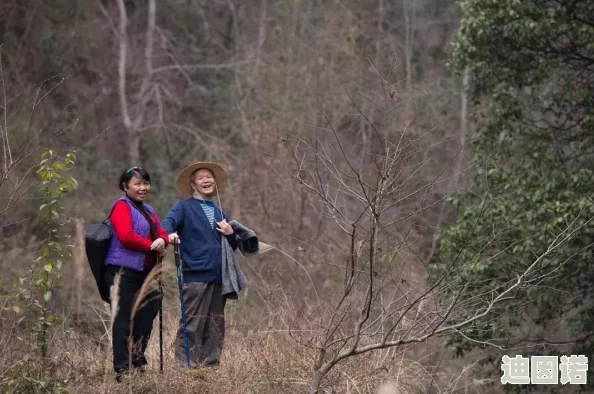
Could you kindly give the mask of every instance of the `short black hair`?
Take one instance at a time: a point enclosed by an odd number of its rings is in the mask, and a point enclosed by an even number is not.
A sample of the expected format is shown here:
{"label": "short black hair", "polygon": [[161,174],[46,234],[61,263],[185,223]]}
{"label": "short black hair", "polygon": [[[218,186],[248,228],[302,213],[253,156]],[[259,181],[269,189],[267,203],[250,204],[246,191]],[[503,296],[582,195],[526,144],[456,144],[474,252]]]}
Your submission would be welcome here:
{"label": "short black hair", "polygon": [[125,191],[124,186],[128,184],[131,179],[135,176],[141,178],[150,183],[151,182],[149,173],[141,167],[137,166],[129,168],[122,173],[119,180],[119,186],[120,190]]}

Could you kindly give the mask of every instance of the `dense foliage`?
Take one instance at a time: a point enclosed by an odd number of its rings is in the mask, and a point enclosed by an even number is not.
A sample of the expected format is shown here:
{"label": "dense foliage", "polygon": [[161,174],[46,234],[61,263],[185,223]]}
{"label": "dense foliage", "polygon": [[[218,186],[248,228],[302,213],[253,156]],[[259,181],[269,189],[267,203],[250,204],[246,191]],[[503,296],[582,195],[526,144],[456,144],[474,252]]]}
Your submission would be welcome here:
{"label": "dense foliage", "polygon": [[[474,103],[477,123],[476,156],[477,171],[472,191],[458,193],[452,200],[459,213],[456,222],[440,233],[442,262],[435,265],[435,273],[446,273],[452,278],[449,295],[463,289],[462,297],[487,300],[492,294],[489,290],[518,276],[540,256],[547,255],[535,269],[543,275],[498,310],[498,318],[483,322],[452,341],[459,356],[487,340],[505,348],[550,342],[548,348],[524,349],[522,353],[550,354],[592,354],[594,325],[592,281],[594,277],[592,262],[594,235],[592,191],[594,187],[592,148],[594,130],[594,3],[587,0],[505,0],[470,0],[460,4],[463,17],[456,39],[452,67],[459,72],[470,71],[470,93]],[[547,253],[556,237],[567,235],[565,231],[576,231],[564,244]],[[558,342],[568,342],[567,346],[553,347]],[[448,272],[451,263],[457,269]]]}

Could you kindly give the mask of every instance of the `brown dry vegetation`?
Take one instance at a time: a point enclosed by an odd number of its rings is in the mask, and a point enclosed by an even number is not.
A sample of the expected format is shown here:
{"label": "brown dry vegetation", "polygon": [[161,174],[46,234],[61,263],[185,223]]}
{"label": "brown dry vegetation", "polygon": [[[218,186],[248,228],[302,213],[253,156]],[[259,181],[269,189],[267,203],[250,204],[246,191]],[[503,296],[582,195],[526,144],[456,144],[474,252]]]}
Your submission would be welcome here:
{"label": "brown dry vegetation", "polygon": [[[51,342],[51,354],[47,362],[55,368],[56,378],[63,382],[75,393],[162,393],[166,392],[189,393],[194,392],[217,393],[302,393],[308,390],[315,350],[300,343],[299,334],[304,331],[314,331],[321,316],[313,315],[311,311],[295,309],[290,297],[277,286],[250,289],[265,299],[267,313],[262,316],[246,314],[242,307],[245,301],[229,307],[227,313],[227,340],[221,366],[217,371],[178,369],[173,357],[172,344],[180,311],[174,293],[166,296],[164,327],[165,369],[162,375],[158,369],[158,341],[157,324],[147,354],[150,364],[146,373],[133,376],[121,384],[115,383],[112,370],[108,330],[76,324],[63,325],[57,328]],[[370,353],[341,364],[327,376],[325,393],[376,393],[382,384],[386,385],[381,392],[385,394],[426,393],[480,393],[485,382],[474,379],[470,370],[433,373],[431,366],[423,366],[423,360],[413,361],[408,357],[415,352],[403,347]],[[6,341],[16,333],[4,329],[0,339],[3,365],[11,365],[10,353],[5,351],[13,346]],[[96,310],[98,320],[103,321],[104,327],[109,327],[109,314],[104,310]],[[175,279],[170,276],[165,280],[167,289],[175,286]]]}
{"label": "brown dry vegetation", "polygon": [[[298,346],[288,333],[275,326],[262,328],[245,335],[233,329],[229,330],[228,341],[220,369],[216,371],[190,370],[181,370],[175,367],[171,352],[166,352],[165,361],[166,368],[162,376],[159,372],[156,361],[159,353],[154,340],[147,353],[154,364],[145,374],[133,376],[128,381],[134,393],[149,393],[172,392],[185,393],[196,392],[219,393],[301,393],[307,390],[309,383],[310,369],[313,353]],[[375,393],[382,382],[394,381],[399,393],[412,393],[429,392],[428,387],[433,386],[432,393],[480,392],[481,382],[474,381],[466,373],[452,376],[441,374],[436,377],[421,365],[403,358],[403,354],[393,354],[374,354],[340,366],[328,378],[328,384],[334,388],[326,392],[349,393]],[[59,356],[51,360],[57,364],[62,378],[66,379],[73,392],[104,393],[130,393],[128,384],[114,384],[107,345],[97,345],[94,340],[70,330],[64,333],[57,343],[60,348]],[[165,342],[168,346],[173,338],[175,322],[166,323]]]}
{"label": "brown dry vegetation", "polygon": [[[357,318],[351,307],[366,298],[366,275],[349,293],[345,310],[335,307],[344,288],[346,263],[352,258],[351,243],[357,240],[361,252],[379,249],[381,275],[394,280],[373,294],[378,302],[370,316],[381,316],[383,297],[425,290],[425,266],[436,250],[435,236],[449,214],[443,202],[465,179],[467,126],[462,84],[445,71],[446,44],[457,25],[453,1],[404,0],[399,2],[317,1],[159,1],[151,12],[150,1],[98,1],[93,2],[45,1],[3,2],[0,6],[2,38],[5,139],[19,147],[24,159],[7,172],[9,181],[0,184],[0,244],[3,291],[11,287],[40,252],[36,179],[30,172],[44,147],[77,151],[79,159],[72,172],[80,187],[66,200],[66,214],[74,218],[63,230],[73,236],[73,258],[62,267],[64,291],[56,292],[51,305],[55,313],[68,319],[53,331],[49,361],[58,378],[76,393],[147,392],[274,393],[306,392],[320,360],[321,343],[345,339]],[[178,197],[173,188],[176,173],[188,163],[199,159],[223,161],[232,179],[222,203],[229,214],[255,230],[262,240],[279,248],[267,254],[241,260],[250,285],[239,301],[227,304],[228,333],[222,366],[216,373],[185,372],[175,368],[170,347],[179,313],[175,278],[170,272],[165,279],[165,374],[157,373],[157,330],[149,348],[150,372],[122,385],[114,384],[110,358],[109,319],[86,264],[81,236],[83,225],[105,218],[109,203],[119,196],[115,183],[120,172],[131,164],[142,164],[153,176],[151,203],[163,217]],[[409,344],[365,353],[339,362],[323,379],[322,392],[375,393],[383,382],[394,381],[396,393],[481,393],[484,386],[465,366],[473,360],[450,363],[439,338],[416,345]],[[350,178],[337,183],[336,173],[321,169],[319,159],[345,172],[352,163],[366,184],[377,180],[377,157],[390,157],[381,149],[398,147],[403,140],[409,156],[396,155],[398,165],[383,172],[403,186],[392,190],[389,218],[408,217],[400,226],[382,229],[375,244],[367,245],[373,226],[366,222],[356,239],[345,235],[336,211],[328,213],[328,202],[336,203],[345,217],[367,212],[353,194],[338,197],[344,186],[357,186]],[[22,316],[6,311],[1,314],[0,361],[1,381],[18,358],[26,321]],[[336,312],[344,317],[335,337],[323,339]],[[333,191],[321,198],[305,186],[309,183],[317,190]],[[364,333],[360,346],[377,340],[372,334]],[[406,325],[419,323],[407,315]]]}

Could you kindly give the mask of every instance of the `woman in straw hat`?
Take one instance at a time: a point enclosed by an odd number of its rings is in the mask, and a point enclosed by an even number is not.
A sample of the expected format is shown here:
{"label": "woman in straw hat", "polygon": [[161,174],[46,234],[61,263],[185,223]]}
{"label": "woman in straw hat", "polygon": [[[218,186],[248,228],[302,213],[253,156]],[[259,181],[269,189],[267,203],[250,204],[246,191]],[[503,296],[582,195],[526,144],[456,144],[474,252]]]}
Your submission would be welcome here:
{"label": "woman in straw hat", "polygon": [[[186,167],[177,177],[177,189],[186,198],[176,203],[163,221],[163,227],[168,234],[170,242],[179,242],[182,261],[183,281],[182,289],[186,310],[186,325],[190,350],[191,366],[218,366],[221,354],[225,331],[224,309],[226,300],[221,291],[222,275],[222,262],[221,237],[225,236],[234,251],[237,247],[237,241],[226,214],[214,201],[224,191],[227,184],[227,173],[220,164],[208,162],[198,162]],[[176,356],[181,366],[186,365],[186,358],[183,327],[181,321],[176,340]]]}

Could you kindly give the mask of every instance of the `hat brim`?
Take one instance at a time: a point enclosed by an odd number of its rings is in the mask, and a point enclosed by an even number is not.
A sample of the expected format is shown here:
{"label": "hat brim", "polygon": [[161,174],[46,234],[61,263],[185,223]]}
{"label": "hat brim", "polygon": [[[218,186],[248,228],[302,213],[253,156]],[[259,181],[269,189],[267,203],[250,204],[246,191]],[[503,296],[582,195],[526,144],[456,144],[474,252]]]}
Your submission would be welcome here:
{"label": "hat brim", "polygon": [[183,196],[188,198],[193,196],[194,191],[190,183],[190,177],[193,172],[199,169],[209,169],[213,174],[216,185],[216,193],[221,194],[225,192],[228,180],[227,171],[219,164],[211,162],[197,162],[188,166],[180,172],[177,178],[177,189]]}

